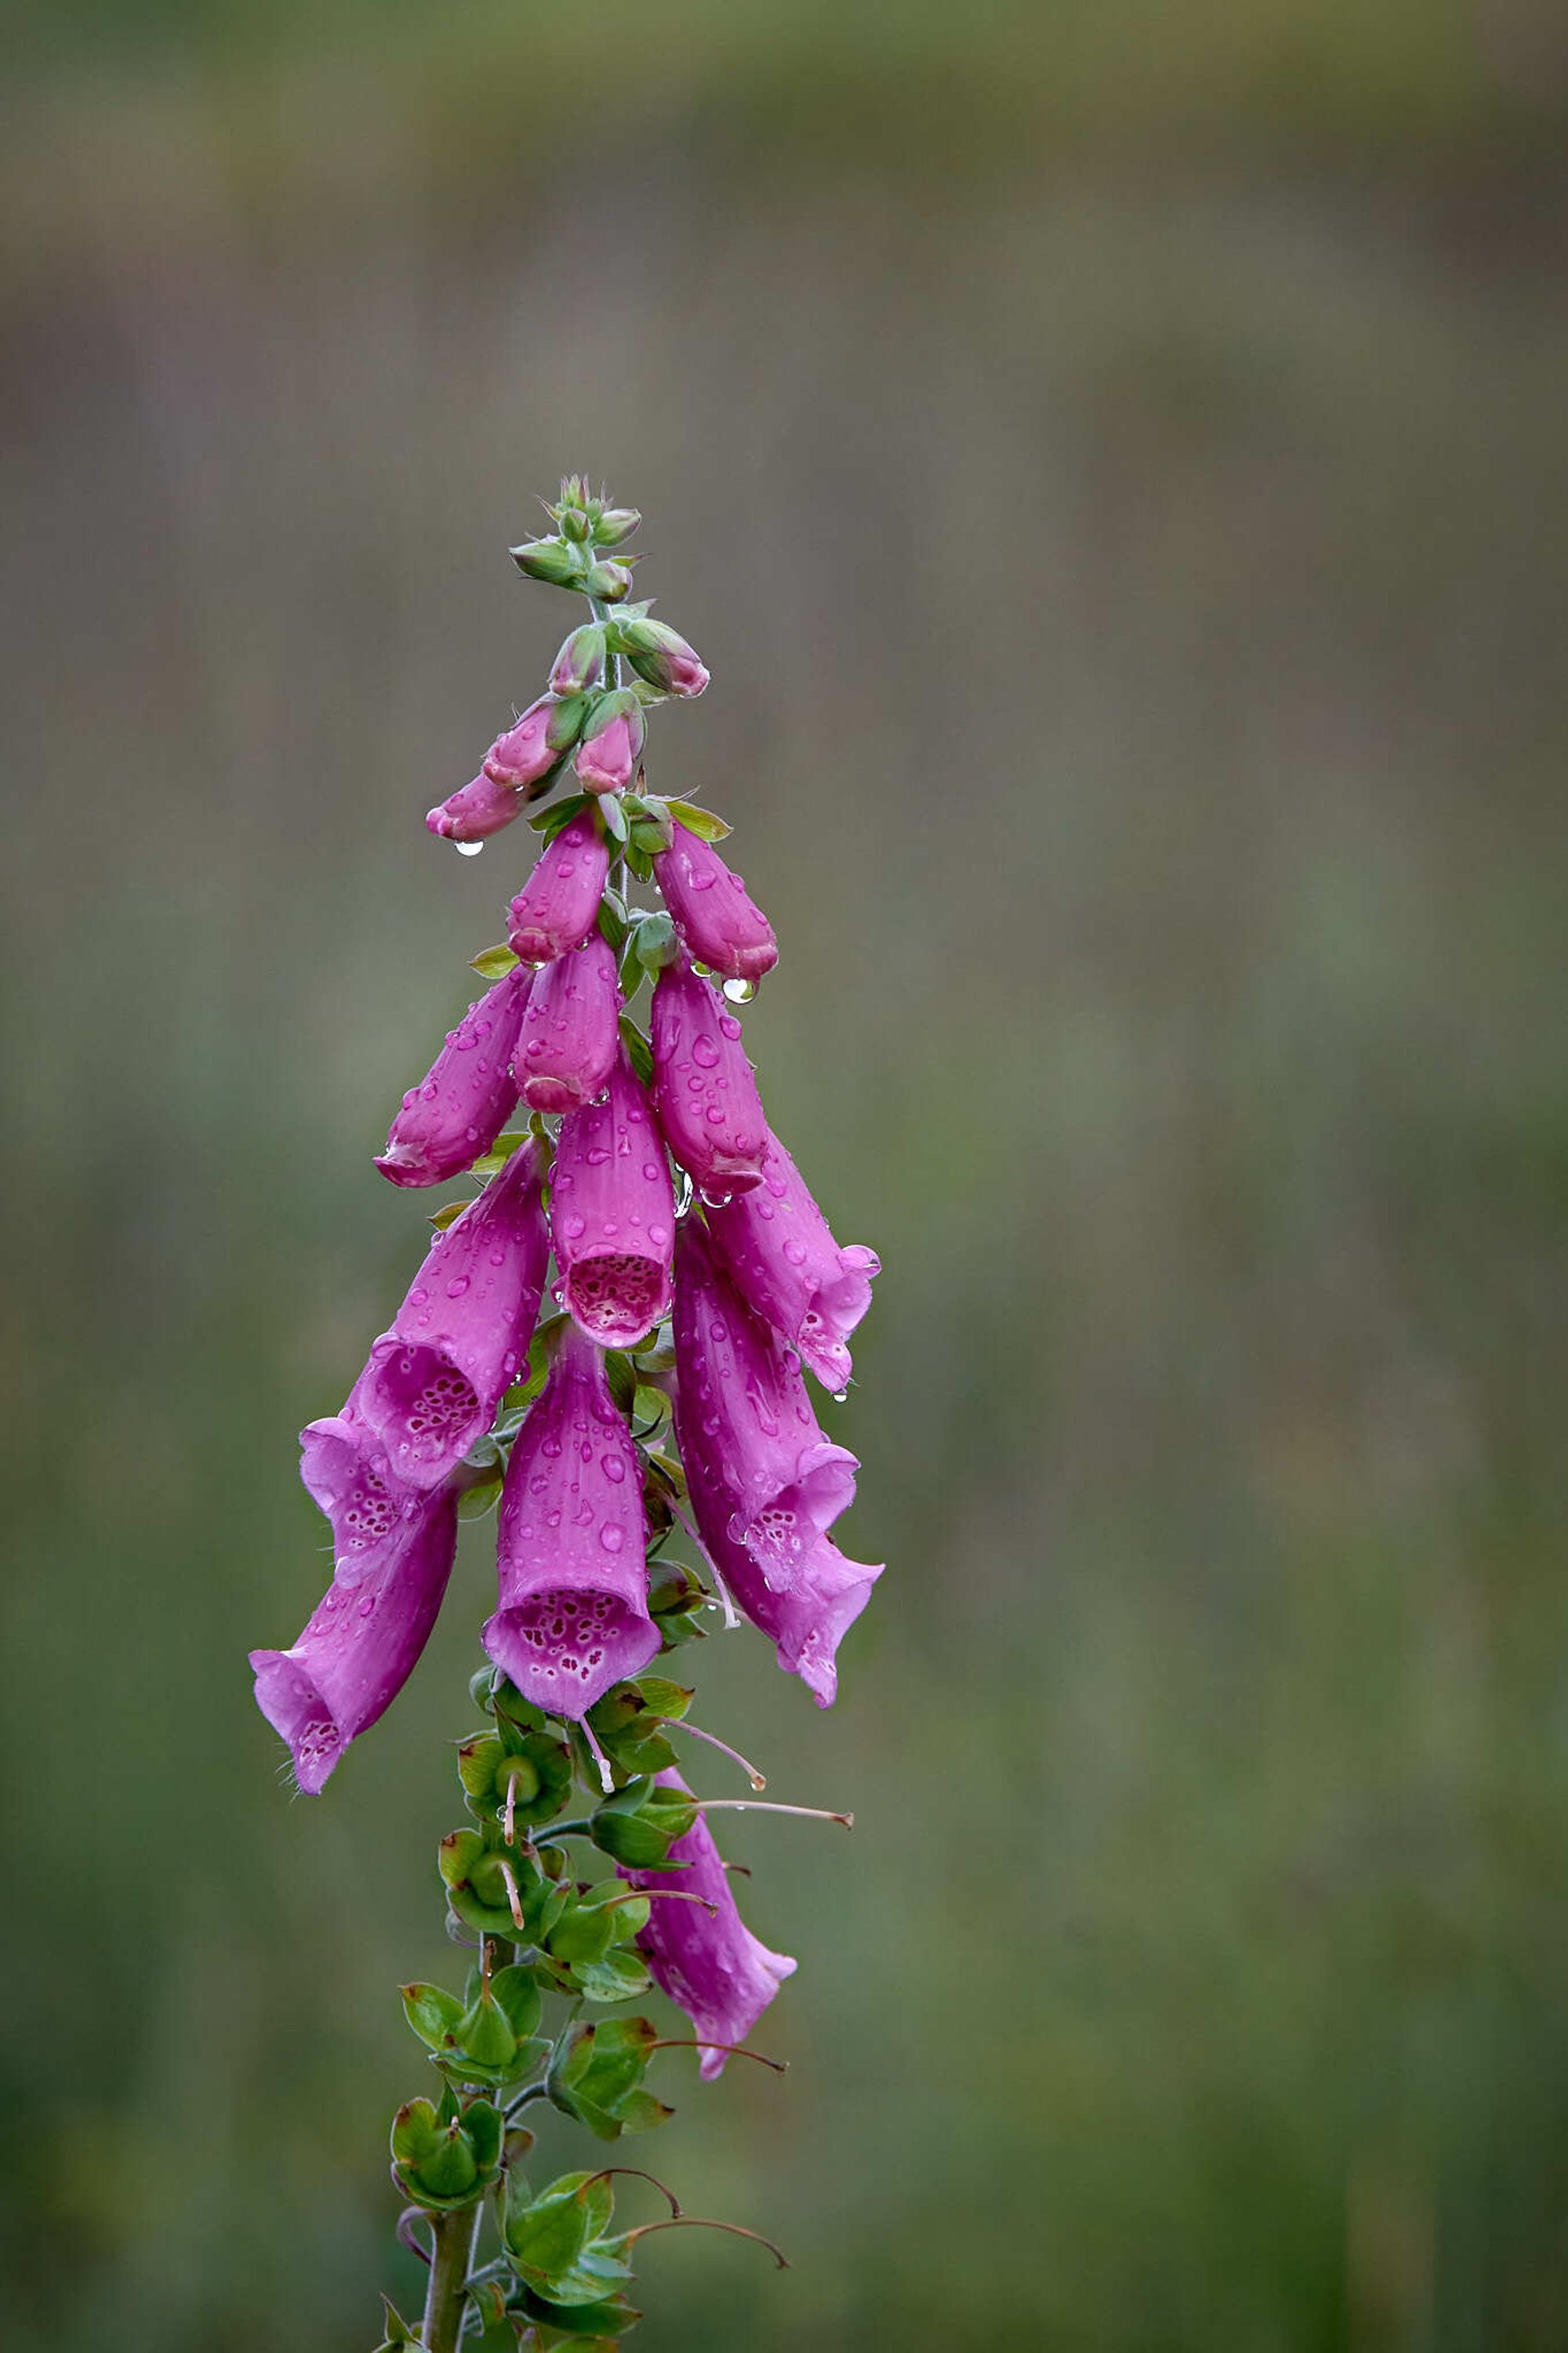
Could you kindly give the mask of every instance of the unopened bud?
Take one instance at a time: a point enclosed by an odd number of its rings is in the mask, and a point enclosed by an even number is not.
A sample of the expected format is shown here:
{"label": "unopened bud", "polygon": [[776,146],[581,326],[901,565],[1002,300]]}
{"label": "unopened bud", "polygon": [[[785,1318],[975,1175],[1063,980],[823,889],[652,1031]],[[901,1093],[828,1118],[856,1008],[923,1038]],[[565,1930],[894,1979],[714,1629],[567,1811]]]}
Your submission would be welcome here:
{"label": "unopened bud", "polygon": [[632,575],[628,566],[616,562],[600,562],[595,564],[581,579],[583,592],[605,603],[619,603],[627,596],[632,585]]}
{"label": "unopened bud", "polygon": [[644,745],[646,728],[641,708],[633,691],[623,689],[600,697],[589,717],[574,762],[577,776],[587,790],[602,794],[622,789],[631,782]]}
{"label": "unopened bud", "polygon": [[621,543],[637,531],[642,519],[637,510],[611,508],[603,510],[593,525],[593,537],[597,547],[613,547]]}
{"label": "unopened bud", "polygon": [[585,565],[583,552],[557,536],[527,543],[510,551],[513,560],[521,571],[530,577],[546,584],[565,587],[578,586]]}
{"label": "unopened bud", "polygon": [[690,645],[669,626],[645,617],[628,620],[615,632],[616,649],[626,654],[639,676],[661,692],[689,698],[701,694],[710,676]]}
{"label": "unopened bud", "polygon": [[597,687],[603,683],[605,665],[605,633],[603,624],[586,623],[571,633],[563,644],[552,666],[549,681],[551,691],[558,696],[568,697]]}

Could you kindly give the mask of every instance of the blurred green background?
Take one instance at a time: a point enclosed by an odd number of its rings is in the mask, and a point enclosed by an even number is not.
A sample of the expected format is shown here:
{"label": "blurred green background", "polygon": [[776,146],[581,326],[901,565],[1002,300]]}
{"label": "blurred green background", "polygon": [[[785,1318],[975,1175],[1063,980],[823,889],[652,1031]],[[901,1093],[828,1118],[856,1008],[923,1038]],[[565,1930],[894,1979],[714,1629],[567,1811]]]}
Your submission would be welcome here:
{"label": "blurred green background", "polygon": [[466,992],[528,852],[513,837],[458,860],[420,822],[539,681],[566,610],[505,560],[562,470],[584,467],[649,514],[647,586],[713,668],[709,699],[656,726],[651,781],[720,807],[786,950],[747,1027],[771,1108],[838,1228],[886,1261],[840,1433],[866,1462],[848,1548],[891,1564],[825,1716],[749,1635],[702,1646],[703,1715],[768,1768],[774,1796],[855,1808],[854,1837],[782,1820],[735,1825],[752,1924],[802,1962],[764,2034],[792,2073],[668,2071],[681,2114],[653,2157],[689,2205],[775,2232],[795,2261],[781,2276],[739,2242],[672,2233],[644,2253],[647,2348],[1041,2348],[1061,2353],[1552,2353],[1568,2342],[1568,1647],[1563,1419],[1568,1102],[1563,1040],[1568,37],[1551,0],[1193,0],[417,5],[60,1],[13,21],[4,166],[6,1117],[5,2031],[0,2324],[50,2353],[355,2353],[416,2267],[392,2249],[385,2123],[423,2074],[393,1989],[445,1965],[433,1845],[458,1811],[441,1742],[466,1727],[489,1531],[470,1535],[444,1624],[410,1692],[316,1802],[288,1802],[243,1654],[292,1636],[322,1582],[321,1527],[295,1482],[295,1429],[335,1404],[421,1250],[424,1203],[379,1184],[367,1157]]}

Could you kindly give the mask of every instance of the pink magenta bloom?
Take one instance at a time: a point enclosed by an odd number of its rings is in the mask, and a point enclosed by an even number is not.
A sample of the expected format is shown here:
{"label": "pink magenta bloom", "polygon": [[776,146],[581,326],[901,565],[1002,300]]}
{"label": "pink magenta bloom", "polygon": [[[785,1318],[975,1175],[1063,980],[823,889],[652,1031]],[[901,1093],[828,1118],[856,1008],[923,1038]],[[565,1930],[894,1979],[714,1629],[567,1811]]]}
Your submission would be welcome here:
{"label": "pink magenta bloom", "polygon": [[399,1520],[394,1540],[382,1549],[374,1570],[356,1582],[334,1579],[296,1642],[287,1651],[258,1650],[250,1653],[258,1705],[290,1747],[298,1786],[307,1795],[319,1793],[348,1744],[380,1717],[406,1682],[428,1639],[448,1581],[456,1547],[458,1482],[419,1499],[411,1514]]}
{"label": "pink magenta bloom", "polygon": [[646,1604],[645,1532],[640,1463],[626,1424],[610,1397],[601,1349],[569,1323],[563,1326],[549,1377],[515,1440],[500,1507],[498,1531],[499,1608],[482,1630],[486,1651],[528,1700],[553,1715],[578,1718],[618,1681],[639,1672],[658,1651],[660,1639]]}
{"label": "pink magenta bloom", "polygon": [[709,1210],[709,1223],[715,1245],[746,1303],[796,1347],[805,1364],[830,1390],[841,1391],[852,1377],[852,1361],[847,1342],[870,1304],[870,1279],[881,1271],[876,1252],[862,1245],[839,1248],[788,1152],[769,1131],[760,1187]]}
{"label": "pink magenta bloom", "polygon": [[743,882],[710,845],[677,821],[670,848],[654,857],[656,879],[687,953],[723,976],[755,981],[777,963],[777,944],[772,926],[746,892]]}
{"label": "pink magenta bloom", "polygon": [[858,1459],[825,1437],[814,1416],[797,1361],[774,1330],[749,1308],[716,1260],[700,1220],[689,1216],[681,1229],[674,1324],[676,1370],[688,1429],[694,1426],[716,1491],[728,1501],[725,1535],[743,1548],[770,1588],[789,1591],[820,1537],[854,1502]]}
{"label": "pink magenta bloom", "polygon": [[498,738],[486,756],[477,777],[427,814],[426,823],[431,833],[458,841],[480,841],[514,821],[532,797],[529,788],[542,782],[563,756],[548,743],[548,729],[556,706],[554,699],[547,696],[535,702],[510,732]]}
{"label": "pink magenta bloom", "polygon": [[721,1199],[759,1184],[767,1131],[754,1077],[742,1043],[742,1025],[711,985],[681,958],[660,972],[653,992],[650,1025],[658,1109],[661,1128],[673,1154],[707,1198]]}
{"label": "pink magenta bloom", "polygon": [[515,954],[531,965],[545,964],[581,945],[594,927],[608,871],[608,849],[590,811],[585,809],[561,830],[542,852],[523,890],[511,902],[509,926],[510,943]]}
{"label": "pink magenta bloom", "polygon": [[541,1113],[567,1113],[599,1097],[606,1085],[619,1049],[619,997],[616,955],[602,934],[595,931],[581,948],[555,958],[540,971],[532,986],[513,1061],[513,1074],[529,1106]]}
{"label": "pink magenta bloom", "polygon": [[390,1330],[377,1340],[355,1395],[365,1421],[379,1440],[398,1482],[425,1490],[439,1484],[490,1427],[500,1398],[516,1375],[531,1339],[547,1268],[548,1242],[541,1198],[546,1156],[541,1145],[532,1142],[517,1151],[454,1225],[437,1236]]}
{"label": "pink magenta bloom", "polygon": [[507,975],[468,1008],[420,1084],[406,1093],[388,1134],[385,1151],[374,1164],[390,1181],[402,1187],[426,1187],[449,1180],[489,1149],[516,1104],[518,1091],[510,1068],[532,976],[521,969]]}
{"label": "pink magenta bloom", "polygon": [[[656,1903],[637,1942],[661,1990],[688,2014],[698,2038],[717,2044],[741,2044],[797,1965],[795,1958],[773,1952],[747,1929],[740,1915],[727,1873],[705,1820],[700,1814],[690,1831],[669,1846],[668,1862],[681,1866],[679,1874],[621,1869],[619,1875],[641,1891],[672,1888],[699,1896],[716,1909],[711,1913],[692,1903]],[[700,2057],[700,2074],[710,2081],[722,2073],[728,2054],[722,2049],[707,2049]],[[656,1777],[660,1786],[688,1794],[678,1772],[666,1770]]]}
{"label": "pink magenta bloom", "polygon": [[552,1182],[551,1220],[556,1256],[563,1275],[562,1301],[583,1331],[605,1347],[632,1348],[656,1326],[669,1306],[675,1226],[674,1198],[668,1162],[648,1101],[622,1052],[614,1067],[605,1100],[570,1113],[561,1126]]}
{"label": "pink magenta bloom", "polygon": [[629,691],[624,691],[605,699],[609,707],[608,717],[592,716],[574,758],[575,774],[585,789],[596,793],[619,790],[630,784],[643,750],[646,730],[641,710]]}
{"label": "pink magenta bloom", "polygon": [[332,1527],[335,1577],[343,1585],[354,1585],[373,1576],[402,1538],[407,1524],[422,1508],[426,1498],[394,1474],[380,1440],[365,1419],[363,1404],[369,1367],[362,1374],[339,1414],[310,1423],[300,1433],[302,1482]]}

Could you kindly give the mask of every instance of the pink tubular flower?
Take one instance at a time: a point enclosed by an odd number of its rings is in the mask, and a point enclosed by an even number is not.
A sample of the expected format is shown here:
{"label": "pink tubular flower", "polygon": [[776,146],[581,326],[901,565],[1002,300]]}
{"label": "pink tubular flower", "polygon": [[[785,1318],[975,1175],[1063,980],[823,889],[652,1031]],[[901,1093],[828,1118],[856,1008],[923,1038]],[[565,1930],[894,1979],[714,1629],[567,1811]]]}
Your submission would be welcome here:
{"label": "pink tubular flower", "polygon": [[319,1793],[349,1743],[377,1720],[403,1687],[426,1643],[447,1585],[456,1546],[458,1481],[417,1500],[416,1509],[399,1521],[394,1541],[381,1550],[374,1570],[355,1583],[334,1579],[294,1645],[286,1651],[258,1649],[249,1654],[259,1709],[290,1747],[298,1786],[306,1795]]}
{"label": "pink tubular flower", "polygon": [[359,1584],[381,1569],[389,1552],[402,1540],[407,1523],[421,1511],[426,1498],[395,1476],[379,1438],[365,1420],[363,1405],[369,1368],[362,1374],[339,1414],[310,1423],[300,1433],[302,1482],[332,1527],[335,1578],[345,1586]]}
{"label": "pink tubular flower", "polygon": [[712,846],[676,820],[670,848],[654,857],[655,876],[681,941],[691,956],[726,977],[755,981],[776,965],[778,950],[772,926],[746,892],[741,877],[727,865]]}
{"label": "pink tubular flower", "polygon": [[569,1323],[562,1327],[554,1364],[514,1443],[500,1508],[498,1531],[499,1608],[482,1630],[486,1651],[528,1700],[554,1715],[578,1718],[618,1681],[639,1672],[658,1651],[660,1637],[647,1609],[644,1520],[639,1461],[626,1422],[611,1399],[601,1350]]}
{"label": "pink tubular flower", "polygon": [[489,1149],[516,1105],[518,1089],[510,1071],[532,976],[521,969],[507,975],[469,1008],[420,1084],[406,1093],[388,1134],[386,1148],[374,1164],[390,1181],[401,1187],[426,1187],[449,1180]]}
{"label": "pink tubular flower", "polygon": [[710,673],[688,641],[668,625],[644,617],[623,624],[617,634],[637,674],[660,692],[689,699],[702,694],[710,681]]}
{"label": "pink tubular flower", "polygon": [[631,782],[643,749],[646,731],[641,707],[628,689],[604,697],[590,716],[574,758],[575,774],[584,788],[596,794],[622,789]]}
{"label": "pink tubular flower", "polygon": [[584,1332],[604,1347],[632,1348],[656,1326],[669,1306],[675,1225],[674,1199],[668,1168],[651,1108],[623,1052],[615,1063],[605,1101],[568,1114],[560,1130],[552,1184],[551,1224],[566,1309]]}
{"label": "pink tubular flower", "polygon": [[740,1293],[750,1306],[795,1346],[809,1369],[831,1390],[841,1391],[853,1376],[847,1340],[870,1304],[870,1279],[881,1271],[876,1252],[862,1245],[839,1248],[788,1152],[770,1130],[766,1141],[761,1185],[731,1201],[710,1208],[709,1222],[713,1240]]}
{"label": "pink tubular flower", "polygon": [[608,871],[608,849],[590,811],[585,809],[561,830],[542,852],[523,890],[511,902],[508,934],[513,952],[530,965],[545,964],[581,945],[594,927]]}
{"label": "pink tubular flower", "polygon": [[557,703],[548,695],[535,702],[510,732],[495,740],[476,778],[426,815],[426,827],[433,834],[462,842],[482,840],[512,822],[534,796],[531,788],[543,782],[563,755],[550,745],[547,733]]}
{"label": "pink tubular flower", "polygon": [[594,931],[582,947],[549,962],[534,979],[513,1060],[513,1074],[529,1106],[541,1113],[566,1113],[595,1100],[604,1092],[619,1049],[619,997],[616,955],[602,934]]}
{"label": "pink tubular flower", "polygon": [[858,1459],[825,1437],[813,1414],[797,1362],[773,1328],[749,1308],[715,1259],[707,1234],[694,1216],[682,1222],[673,1327],[676,1367],[687,1428],[692,1429],[711,1474],[711,1489],[728,1501],[724,1534],[743,1548],[770,1589],[789,1592],[819,1539],[854,1500]]}
{"label": "pink tubular flower", "polygon": [[752,1068],[743,1050],[741,1024],[713,987],[681,957],[660,972],[653,994],[650,1025],[658,1121],[671,1150],[707,1199],[721,1199],[759,1184],[767,1130]]}
{"label": "pink tubular flower", "polygon": [[[702,1815],[689,1831],[670,1845],[668,1861],[681,1867],[679,1874],[621,1869],[618,1874],[642,1892],[671,1887],[698,1896],[716,1909],[711,1914],[698,1905],[656,1903],[637,1942],[661,1990],[687,2013],[699,2038],[713,2044],[742,2044],[783,1983],[797,1968],[795,1959],[767,1949],[742,1921],[722,1861]],[[728,2053],[711,2047],[702,2052],[699,2073],[709,2081],[722,2073]],[[668,1770],[657,1775],[658,1785],[688,1794],[678,1772]]]}
{"label": "pink tubular flower", "polygon": [[518,1372],[533,1331],[547,1268],[548,1244],[541,1198],[546,1155],[536,1142],[519,1149],[456,1223],[434,1240],[424,1265],[388,1332],[376,1341],[355,1395],[366,1423],[380,1441],[397,1482],[426,1490],[444,1482],[472,1446],[489,1430],[500,1398]]}

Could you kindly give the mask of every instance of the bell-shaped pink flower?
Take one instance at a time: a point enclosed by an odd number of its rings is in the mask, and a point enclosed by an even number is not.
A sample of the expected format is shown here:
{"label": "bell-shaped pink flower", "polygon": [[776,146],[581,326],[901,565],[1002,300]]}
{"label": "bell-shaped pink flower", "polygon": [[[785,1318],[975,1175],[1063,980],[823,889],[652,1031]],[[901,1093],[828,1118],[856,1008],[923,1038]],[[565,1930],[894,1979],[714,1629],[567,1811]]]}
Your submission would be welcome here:
{"label": "bell-shaped pink flower", "polygon": [[426,1187],[449,1180],[489,1150],[516,1105],[518,1091],[510,1068],[532,976],[521,968],[507,975],[473,1004],[453,1031],[424,1080],[405,1095],[375,1165],[390,1181],[402,1187]]}
{"label": "bell-shaped pink flower", "polygon": [[456,1549],[458,1481],[424,1496],[398,1523],[393,1539],[381,1549],[373,1570],[356,1582],[334,1579],[296,1642],[287,1651],[258,1650],[250,1653],[258,1707],[290,1747],[298,1786],[306,1794],[319,1793],[348,1744],[377,1720],[403,1687],[426,1643],[447,1588]]}
{"label": "bell-shaped pink flower", "polygon": [[709,1210],[708,1221],[714,1243],[746,1303],[795,1346],[805,1363],[830,1390],[842,1392],[853,1375],[847,1341],[870,1304],[870,1281],[881,1269],[876,1252],[860,1244],[840,1249],[786,1149],[769,1131],[760,1186]]}
{"label": "bell-shaped pink flower", "polygon": [[357,1584],[377,1573],[390,1551],[402,1541],[407,1523],[423,1510],[424,1493],[409,1487],[395,1475],[380,1438],[365,1419],[363,1404],[369,1367],[360,1376],[339,1414],[312,1422],[300,1432],[302,1482],[331,1525],[335,1577],[344,1585]]}
{"label": "bell-shaped pink flower", "polygon": [[679,937],[689,955],[725,977],[756,980],[777,963],[777,944],[772,926],[746,892],[742,878],[726,864],[713,846],[675,820],[671,847],[653,859],[656,878]]}
{"label": "bell-shaped pink flower", "polygon": [[595,931],[581,948],[557,957],[541,969],[533,983],[513,1060],[513,1074],[529,1106],[542,1113],[565,1113],[595,1100],[605,1090],[619,1048],[619,997],[616,955],[602,934]]}
{"label": "bell-shaped pink flower", "polygon": [[657,1108],[665,1138],[706,1199],[721,1199],[759,1184],[767,1132],[754,1076],[742,1047],[741,1023],[711,985],[680,957],[660,972],[653,992],[650,1023]]}
{"label": "bell-shaped pink flower", "polygon": [[510,731],[497,739],[484,759],[479,776],[426,815],[426,827],[436,835],[461,842],[480,841],[511,823],[535,796],[531,788],[543,782],[564,755],[549,743],[550,724],[557,705],[554,698],[547,696],[533,703]]}
{"label": "bell-shaped pink flower", "polygon": [[605,1100],[568,1114],[560,1130],[552,1182],[551,1221],[564,1305],[583,1331],[605,1347],[632,1348],[656,1326],[669,1306],[675,1228],[674,1198],[668,1166],[651,1106],[622,1051],[612,1071]]}
{"label": "bell-shaped pink flower", "polygon": [[355,1394],[366,1423],[380,1440],[397,1482],[425,1490],[439,1484],[491,1426],[500,1397],[516,1376],[531,1339],[547,1269],[548,1241],[542,1204],[545,1154],[539,1143],[519,1149],[453,1225],[437,1238],[389,1332],[377,1340]]}
{"label": "bell-shaped pink flower", "polygon": [[689,1216],[680,1231],[673,1331],[678,1382],[689,1424],[696,1419],[703,1454],[729,1505],[725,1534],[744,1548],[769,1587],[787,1592],[819,1538],[854,1501],[858,1459],[826,1438],[815,1419],[798,1364],[775,1330],[749,1308],[716,1259],[700,1220]]}
{"label": "bell-shaped pink flower", "polygon": [[[795,1958],[773,1952],[747,1929],[740,1915],[729,1877],[704,1817],[700,1814],[691,1830],[671,1844],[667,1861],[680,1871],[642,1872],[622,1867],[618,1874],[639,1891],[671,1889],[700,1897],[703,1904],[656,1903],[637,1942],[661,1990],[689,2015],[698,2040],[713,2045],[742,2044],[796,1965]],[[721,2047],[702,2051],[699,2073],[710,2081],[722,2073],[728,2053]],[[657,1775],[658,1785],[688,1794],[678,1772],[669,1769]]]}
{"label": "bell-shaped pink flower", "polygon": [[510,944],[517,955],[529,965],[545,964],[580,946],[594,928],[608,871],[609,850],[591,811],[586,808],[562,829],[542,852],[522,891],[511,902],[509,924]]}
{"label": "bell-shaped pink flower", "polygon": [[531,788],[543,781],[563,754],[551,740],[552,725],[558,707],[557,698],[548,694],[535,701],[508,732],[496,738],[482,764],[483,772],[495,782],[533,797]]}
{"label": "bell-shaped pink flower", "polygon": [[647,1609],[645,1527],[639,1461],[627,1427],[610,1397],[601,1350],[570,1323],[563,1325],[548,1378],[514,1442],[498,1516],[499,1608],[482,1630],[486,1651],[529,1701],[556,1715],[578,1718],[619,1680],[637,1674],[658,1651],[660,1636]]}
{"label": "bell-shaped pink flower", "polygon": [[603,697],[591,714],[574,756],[576,777],[587,791],[597,793],[619,790],[630,784],[644,747],[646,728],[641,708],[630,690],[620,690]]}

